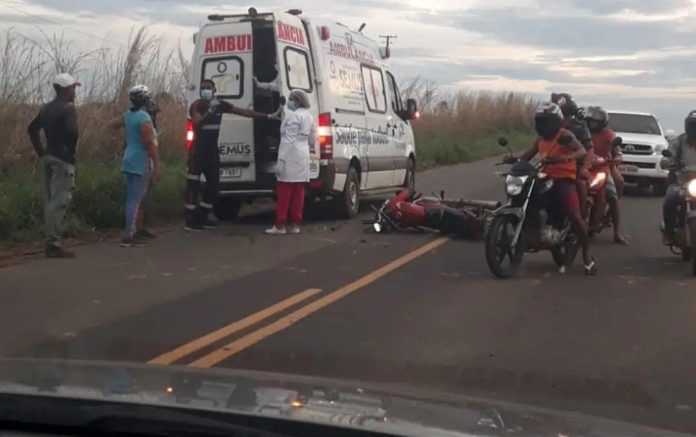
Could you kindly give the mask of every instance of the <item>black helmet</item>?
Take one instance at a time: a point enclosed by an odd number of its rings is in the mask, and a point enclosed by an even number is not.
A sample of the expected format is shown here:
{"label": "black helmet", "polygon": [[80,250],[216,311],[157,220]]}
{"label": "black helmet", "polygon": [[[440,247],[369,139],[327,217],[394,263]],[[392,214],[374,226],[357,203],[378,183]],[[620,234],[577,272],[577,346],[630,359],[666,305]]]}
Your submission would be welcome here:
{"label": "black helmet", "polygon": [[694,110],[689,113],[685,119],[685,131],[688,141],[696,141],[696,110]]}
{"label": "black helmet", "polygon": [[571,95],[566,93],[552,93],[551,97],[551,101],[556,104],[560,107],[562,112],[565,117],[575,116],[578,112],[578,106]]}
{"label": "black helmet", "polygon": [[149,100],[151,96],[151,91],[147,86],[143,85],[136,85],[130,89],[129,94],[129,99],[133,105],[137,107],[141,107],[145,105]]}
{"label": "black helmet", "polygon": [[559,106],[554,103],[544,103],[536,109],[534,117],[534,126],[538,135],[546,139],[550,139],[554,137],[562,127],[563,115]]}
{"label": "black helmet", "polygon": [[600,106],[589,106],[584,112],[584,118],[591,132],[598,132],[607,127],[609,120],[609,116],[607,112]]}

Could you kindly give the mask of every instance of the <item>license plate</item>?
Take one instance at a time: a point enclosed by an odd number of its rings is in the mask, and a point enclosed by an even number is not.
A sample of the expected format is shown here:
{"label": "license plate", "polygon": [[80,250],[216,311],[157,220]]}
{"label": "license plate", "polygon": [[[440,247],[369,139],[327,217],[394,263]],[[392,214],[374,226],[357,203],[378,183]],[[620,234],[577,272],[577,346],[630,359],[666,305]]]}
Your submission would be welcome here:
{"label": "license plate", "polygon": [[221,168],[220,171],[220,177],[223,178],[240,178],[242,175],[242,168],[240,167],[230,167],[228,168]]}
{"label": "license plate", "polygon": [[627,165],[623,164],[625,165],[620,165],[618,168],[621,173],[638,173],[639,169],[639,167],[631,165]]}

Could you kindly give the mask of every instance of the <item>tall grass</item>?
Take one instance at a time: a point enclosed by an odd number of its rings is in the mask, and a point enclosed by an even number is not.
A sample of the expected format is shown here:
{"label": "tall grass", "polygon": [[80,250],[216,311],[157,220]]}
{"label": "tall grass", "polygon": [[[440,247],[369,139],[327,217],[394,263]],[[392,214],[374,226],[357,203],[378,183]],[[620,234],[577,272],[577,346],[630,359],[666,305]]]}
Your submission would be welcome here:
{"label": "tall grass", "polygon": [[496,141],[498,136],[511,136],[511,144],[515,147],[527,147],[533,138],[531,119],[536,102],[522,94],[456,91],[445,91],[430,82],[416,77],[401,86],[406,98],[414,98],[418,101],[421,118],[414,125],[419,164],[420,169],[436,166],[471,161],[501,152]]}
{"label": "tall grass", "polygon": [[189,65],[179,53],[164,51],[162,40],[149,34],[144,27],[133,32],[129,40],[128,48],[117,49],[106,47],[88,52],[76,53],[70,41],[61,36],[45,36],[37,41],[25,38],[10,30],[0,36],[0,131],[4,133],[0,150],[0,172],[28,163],[33,153],[26,132],[26,126],[36,114],[41,104],[53,98],[52,76],[61,72],[69,72],[79,78],[84,85],[78,91],[77,108],[80,133],[77,157],[82,161],[93,159],[102,160],[118,157],[123,145],[123,135],[119,132],[111,132],[104,129],[106,123],[128,108],[127,93],[129,88],[137,83],[149,85],[162,111],[158,118],[158,130],[161,146],[160,152],[164,159],[181,159],[183,152],[183,132],[185,121],[185,104],[183,96]]}

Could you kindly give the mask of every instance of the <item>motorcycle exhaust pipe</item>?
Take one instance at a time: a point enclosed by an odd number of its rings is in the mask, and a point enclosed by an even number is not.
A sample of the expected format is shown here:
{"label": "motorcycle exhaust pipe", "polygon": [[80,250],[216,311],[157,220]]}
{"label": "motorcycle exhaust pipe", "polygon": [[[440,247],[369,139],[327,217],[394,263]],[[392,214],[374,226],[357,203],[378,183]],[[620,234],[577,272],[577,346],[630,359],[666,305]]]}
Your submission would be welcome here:
{"label": "motorcycle exhaust pipe", "polygon": [[493,210],[498,208],[502,205],[500,201],[477,200],[462,200],[460,205],[465,206],[480,207],[484,209]]}

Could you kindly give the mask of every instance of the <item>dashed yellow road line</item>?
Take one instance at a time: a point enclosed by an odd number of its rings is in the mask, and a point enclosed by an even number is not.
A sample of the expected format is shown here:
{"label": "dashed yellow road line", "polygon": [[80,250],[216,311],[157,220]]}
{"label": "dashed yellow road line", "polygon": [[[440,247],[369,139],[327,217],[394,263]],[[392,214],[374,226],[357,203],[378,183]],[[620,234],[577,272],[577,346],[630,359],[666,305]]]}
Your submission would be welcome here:
{"label": "dashed yellow road line", "polygon": [[399,258],[351,283],[344,286],[271,323],[192,362],[189,366],[201,368],[211,367],[270,336],[289,327],[319,310],[376,281],[386,275],[447,242],[449,238],[439,238]]}
{"label": "dashed yellow road line", "polygon": [[293,296],[242,319],[225,326],[215,331],[183,345],[173,350],[163,354],[149,361],[148,364],[170,364],[186,356],[237,332],[264,320],[309,298],[321,292],[321,289],[308,289]]}

